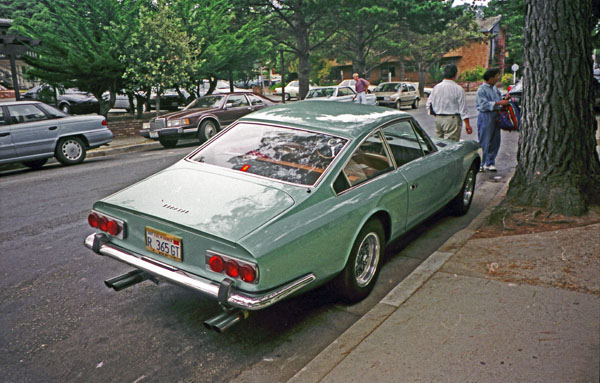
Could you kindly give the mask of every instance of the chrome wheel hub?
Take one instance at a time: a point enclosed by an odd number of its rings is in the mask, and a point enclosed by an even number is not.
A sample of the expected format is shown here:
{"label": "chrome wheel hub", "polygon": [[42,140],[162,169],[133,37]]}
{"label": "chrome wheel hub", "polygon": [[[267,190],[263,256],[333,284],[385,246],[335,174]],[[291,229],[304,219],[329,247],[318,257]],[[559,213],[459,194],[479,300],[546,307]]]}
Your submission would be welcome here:
{"label": "chrome wheel hub", "polygon": [[363,240],[359,248],[355,264],[355,273],[354,273],[357,284],[361,287],[368,285],[373,278],[376,272],[378,264],[380,250],[379,237],[374,233],[369,233]]}
{"label": "chrome wheel hub", "polygon": [[73,140],[66,140],[62,146],[62,152],[65,157],[70,160],[76,160],[80,157],[82,153],[82,149],[78,142],[77,142]]}
{"label": "chrome wheel hub", "polygon": [[472,198],[474,190],[475,182],[475,174],[473,170],[470,170],[467,176],[465,183],[463,198],[463,203],[466,207],[469,204]]}

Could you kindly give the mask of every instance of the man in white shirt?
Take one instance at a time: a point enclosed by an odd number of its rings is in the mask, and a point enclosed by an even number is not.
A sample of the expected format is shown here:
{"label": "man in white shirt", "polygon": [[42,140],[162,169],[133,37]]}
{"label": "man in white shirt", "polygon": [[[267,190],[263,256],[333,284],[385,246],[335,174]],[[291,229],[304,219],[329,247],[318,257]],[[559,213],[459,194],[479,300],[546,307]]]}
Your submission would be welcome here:
{"label": "man in white shirt", "polygon": [[435,131],[437,136],[443,139],[458,141],[460,140],[462,124],[464,122],[467,134],[472,134],[472,130],[466,108],[466,96],[463,88],[454,81],[456,79],[458,71],[456,65],[450,64],[445,66],[443,70],[444,80],[436,85],[433,89],[427,101],[426,106],[428,113],[435,116]]}

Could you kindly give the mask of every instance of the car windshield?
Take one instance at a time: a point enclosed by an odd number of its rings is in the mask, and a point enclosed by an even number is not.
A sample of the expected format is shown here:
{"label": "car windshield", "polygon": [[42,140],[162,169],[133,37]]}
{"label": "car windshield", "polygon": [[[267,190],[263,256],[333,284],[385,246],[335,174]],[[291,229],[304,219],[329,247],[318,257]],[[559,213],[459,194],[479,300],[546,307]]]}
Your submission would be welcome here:
{"label": "car windshield", "polygon": [[184,110],[199,108],[215,108],[220,106],[225,96],[214,95],[210,95],[212,96],[207,96],[196,99],[185,107]]}
{"label": "car windshield", "polygon": [[304,185],[314,185],[346,144],[347,140],[342,138],[320,133],[295,129],[254,124],[247,124],[241,123],[227,131],[191,158],[191,160],[254,174],[285,182]]}
{"label": "car windshield", "polygon": [[395,91],[399,88],[400,84],[398,83],[385,83],[378,85],[378,86],[375,91],[378,92],[390,92]]}
{"label": "car windshield", "polygon": [[335,89],[333,88],[318,88],[316,89],[310,89],[308,93],[306,97],[307,98],[330,97],[334,95]]}

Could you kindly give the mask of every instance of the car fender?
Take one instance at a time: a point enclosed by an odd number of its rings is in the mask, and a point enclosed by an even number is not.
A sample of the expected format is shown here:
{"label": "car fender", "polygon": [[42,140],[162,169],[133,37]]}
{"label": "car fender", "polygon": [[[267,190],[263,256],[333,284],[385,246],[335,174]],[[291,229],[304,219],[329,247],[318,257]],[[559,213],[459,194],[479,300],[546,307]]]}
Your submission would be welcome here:
{"label": "car fender", "polygon": [[213,114],[208,114],[201,116],[198,120],[197,125],[197,129],[200,129],[201,124],[205,121],[205,120],[210,119],[214,120],[217,124],[218,125],[217,127],[219,131],[222,129],[222,125],[217,115]]}

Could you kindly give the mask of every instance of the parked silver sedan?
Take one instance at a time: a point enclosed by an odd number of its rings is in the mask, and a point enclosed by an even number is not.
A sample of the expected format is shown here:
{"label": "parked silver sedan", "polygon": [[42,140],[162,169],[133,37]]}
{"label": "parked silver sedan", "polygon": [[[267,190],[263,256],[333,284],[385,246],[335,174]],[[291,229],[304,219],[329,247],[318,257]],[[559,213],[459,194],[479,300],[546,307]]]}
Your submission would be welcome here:
{"label": "parked silver sedan", "polygon": [[71,116],[53,107],[37,101],[10,101],[0,103],[0,164],[15,163],[19,162],[31,168],[41,168],[49,158],[54,157],[64,165],[80,164],[85,158],[87,150],[109,144],[114,136],[108,128],[105,116],[91,115]]}
{"label": "parked silver sedan", "polygon": [[[318,87],[310,89],[306,97],[306,100],[336,101],[341,102],[357,102],[357,99],[353,100],[355,95],[355,91],[351,87],[347,86],[325,86],[323,87]],[[369,105],[376,105],[376,96],[372,94],[366,94],[366,103]]]}

